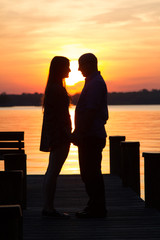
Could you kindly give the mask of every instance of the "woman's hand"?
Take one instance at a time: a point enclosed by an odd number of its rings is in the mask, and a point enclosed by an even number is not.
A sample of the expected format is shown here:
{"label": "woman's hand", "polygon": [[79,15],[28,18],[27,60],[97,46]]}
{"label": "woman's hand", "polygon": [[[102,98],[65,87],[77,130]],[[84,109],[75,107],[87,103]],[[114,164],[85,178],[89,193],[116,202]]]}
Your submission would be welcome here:
{"label": "woman's hand", "polygon": [[74,145],[78,146],[80,144],[82,137],[82,136],[79,131],[75,130],[74,131],[71,135],[71,141]]}

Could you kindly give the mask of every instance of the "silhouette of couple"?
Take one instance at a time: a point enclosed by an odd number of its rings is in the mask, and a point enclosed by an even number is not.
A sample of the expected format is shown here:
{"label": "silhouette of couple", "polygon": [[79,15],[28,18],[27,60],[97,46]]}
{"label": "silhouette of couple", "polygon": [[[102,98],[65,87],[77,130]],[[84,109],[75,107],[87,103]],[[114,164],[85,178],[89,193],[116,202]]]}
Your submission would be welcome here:
{"label": "silhouette of couple", "polygon": [[85,78],[85,83],[75,110],[75,130],[71,134],[71,122],[69,112],[69,98],[66,90],[64,86],[64,79],[68,77],[70,70],[70,66],[69,59],[59,56],[54,57],[51,62],[48,79],[45,90],[43,102],[44,113],[43,120],[40,149],[41,151],[50,152],[48,167],[44,179],[44,187],[43,191],[44,201],[42,215],[46,217],[61,218],[67,218],[70,216],[66,213],[61,213],[54,208],[54,199],[55,195],[57,178],[68,155],[71,142],[78,147],[78,151],[80,171],[82,180],[85,184],[85,188],[89,198],[87,205],[82,211],[76,213],[76,217],[83,218],[105,217],[107,213],[105,199],[105,191],[103,177],[101,171],[102,152],[106,142],[106,133],[104,125],[105,125],[108,118],[107,95],[107,87],[98,69],[97,65],[98,65],[96,56],[91,53],[86,53],[80,57],[78,61],[80,70]]}

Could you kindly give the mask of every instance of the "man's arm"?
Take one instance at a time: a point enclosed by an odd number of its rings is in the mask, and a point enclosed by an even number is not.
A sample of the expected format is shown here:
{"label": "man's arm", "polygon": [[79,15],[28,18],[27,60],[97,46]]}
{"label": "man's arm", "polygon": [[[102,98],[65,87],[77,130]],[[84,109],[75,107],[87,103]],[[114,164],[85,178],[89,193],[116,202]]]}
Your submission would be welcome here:
{"label": "man's arm", "polygon": [[81,120],[81,125],[77,128],[76,128],[72,134],[71,138],[71,142],[76,145],[78,145],[80,141],[88,129],[92,126],[93,122],[96,112],[96,110],[94,109],[87,109],[83,114],[83,116]]}

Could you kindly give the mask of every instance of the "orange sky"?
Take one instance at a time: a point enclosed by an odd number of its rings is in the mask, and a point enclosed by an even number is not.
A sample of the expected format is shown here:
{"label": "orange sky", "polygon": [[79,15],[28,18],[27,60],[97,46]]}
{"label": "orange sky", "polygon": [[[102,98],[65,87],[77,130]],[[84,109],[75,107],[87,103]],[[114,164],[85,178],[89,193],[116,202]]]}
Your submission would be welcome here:
{"label": "orange sky", "polygon": [[154,88],[160,89],[160,4],[160,0],[114,0],[110,1],[102,0],[97,1],[91,0],[33,0],[0,0],[0,86],[0,93],[4,92],[9,93],[25,93],[43,92],[47,78],[50,61],[55,55],[62,55],[68,57],[71,61],[73,74],[71,78],[67,81],[69,93],[73,94],[80,91],[83,86],[83,81],[73,85],[73,83],[81,80],[80,76],[76,74],[77,60],[81,54],[88,52],[92,52],[98,57],[99,63],[99,68],[108,86],[109,92],[118,91],[135,91],[145,88],[150,90]]}

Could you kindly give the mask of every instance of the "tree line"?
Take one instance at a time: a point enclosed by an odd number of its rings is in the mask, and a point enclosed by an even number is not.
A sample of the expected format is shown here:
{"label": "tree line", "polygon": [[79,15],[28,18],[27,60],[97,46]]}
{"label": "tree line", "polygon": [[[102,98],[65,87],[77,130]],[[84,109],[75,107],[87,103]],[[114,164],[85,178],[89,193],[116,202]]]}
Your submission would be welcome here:
{"label": "tree line", "polygon": [[[143,90],[131,92],[114,92],[108,93],[108,104],[111,105],[133,105],[156,104],[160,104],[160,90],[154,89],[150,91],[145,89],[143,89]],[[0,107],[15,106],[41,106],[42,102],[43,94],[41,93],[36,93],[32,94],[28,93],[23,93],[20,95],[2,93],[0,95]],[[71,96],[70,97],[71,104],[76,105],[78,101],[80,95],[79,93]]]}

